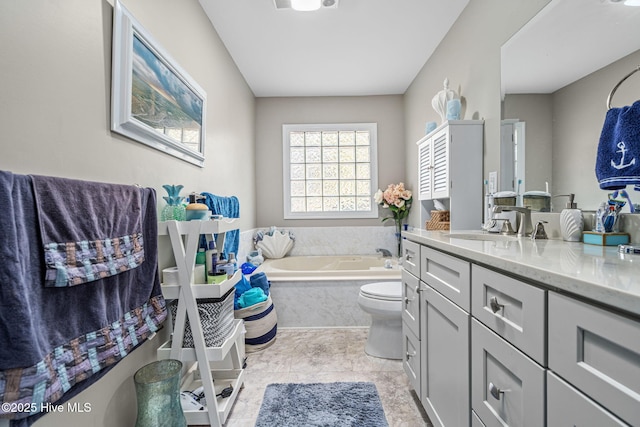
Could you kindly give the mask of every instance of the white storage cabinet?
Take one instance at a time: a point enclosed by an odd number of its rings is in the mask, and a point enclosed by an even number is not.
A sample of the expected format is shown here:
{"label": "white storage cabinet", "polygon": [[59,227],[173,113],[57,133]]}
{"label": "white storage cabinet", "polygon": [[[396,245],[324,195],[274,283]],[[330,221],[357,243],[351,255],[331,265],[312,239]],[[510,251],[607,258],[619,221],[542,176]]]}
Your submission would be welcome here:
{"label": "white storage cabinet", "polygon": [[483,208],[483,120],[451,120],[444,123],[418,141],[418,197],[421,209],[420,218],[423,225],[430,217],[430,211],[434,209],[433,199],[440,199],[450,209],[450,229],[476,229],[481,225]]}

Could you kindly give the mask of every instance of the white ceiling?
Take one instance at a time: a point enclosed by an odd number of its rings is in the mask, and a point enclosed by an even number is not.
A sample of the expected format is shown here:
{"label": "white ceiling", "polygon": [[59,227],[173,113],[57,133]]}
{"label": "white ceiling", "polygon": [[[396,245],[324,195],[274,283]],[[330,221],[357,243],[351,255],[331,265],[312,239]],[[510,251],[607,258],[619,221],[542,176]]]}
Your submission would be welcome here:
{"label": "white ceiling", "polygon": [[338,8],[307,12],[298,12],[291,10],[276,10],[273,0],[199,0],[202,6],[256,97],[287,96],[347,96],[393,94],[403,94],[464,8],[469,0],[340,0]]}
{"label": "white ceiling", "polygon": [[625,6],[622,2],[615,3],[610,0],[553,0],[503,46],[501,54],[502,58],[502,93],[551,93],[627,55],[640,49],[640,7]]}

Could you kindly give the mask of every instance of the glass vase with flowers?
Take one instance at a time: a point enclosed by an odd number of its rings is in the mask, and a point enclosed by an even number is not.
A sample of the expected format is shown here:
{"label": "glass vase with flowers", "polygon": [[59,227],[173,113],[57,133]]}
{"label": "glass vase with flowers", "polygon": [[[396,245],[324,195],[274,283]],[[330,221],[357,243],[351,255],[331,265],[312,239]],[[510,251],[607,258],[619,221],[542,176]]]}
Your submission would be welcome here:
{"label": "glass vase with flowers", "polygon": [[400,182],[399,184],[390,184],[385,191],[378,189],[374,196],[375,203],[391,211],[391,215],[386,217],[382,218],[382,222],[393,219],[395,224],[397,244],[397,255],[399,258],[402,254],[401,243],[401,233],[404,221],[408,217],[412,202],[412,192],[404,188],[404,183]]}

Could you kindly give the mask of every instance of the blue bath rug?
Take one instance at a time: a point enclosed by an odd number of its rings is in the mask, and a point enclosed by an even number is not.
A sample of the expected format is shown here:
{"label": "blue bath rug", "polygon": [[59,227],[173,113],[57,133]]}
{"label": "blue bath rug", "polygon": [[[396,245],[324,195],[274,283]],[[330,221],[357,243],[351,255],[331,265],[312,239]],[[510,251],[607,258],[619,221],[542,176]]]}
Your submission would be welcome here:
{"label": "blue bath rug", "polygon": [[333,383],[317,383],[303,384],[291,383],[269,384],[266,389],[255,427],[388,427],[383,408],[375,385],[370,382],[335,382]]}

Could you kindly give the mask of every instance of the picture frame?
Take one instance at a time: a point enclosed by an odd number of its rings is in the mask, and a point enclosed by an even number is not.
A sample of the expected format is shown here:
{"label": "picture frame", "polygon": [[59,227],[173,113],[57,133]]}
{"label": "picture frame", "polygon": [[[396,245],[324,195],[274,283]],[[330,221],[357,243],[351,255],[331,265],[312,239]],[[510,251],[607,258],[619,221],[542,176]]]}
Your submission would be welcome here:
{"label": "picture frame", "polygon": [[114,4],[112,59],[111,127],[112,131],[203,168],[204,161],[206,102],[206,93],[153,38],[118,0]]}

